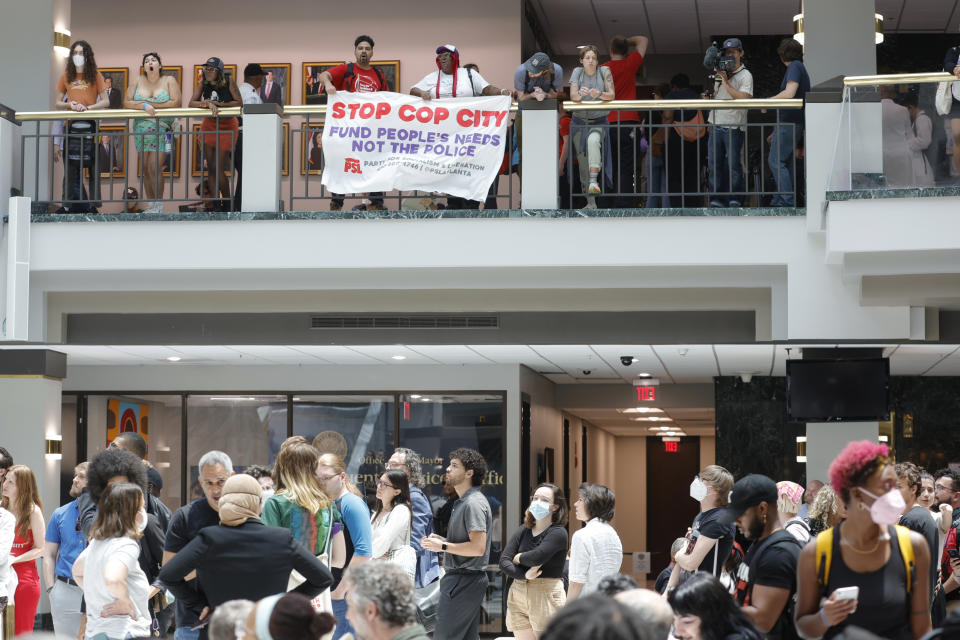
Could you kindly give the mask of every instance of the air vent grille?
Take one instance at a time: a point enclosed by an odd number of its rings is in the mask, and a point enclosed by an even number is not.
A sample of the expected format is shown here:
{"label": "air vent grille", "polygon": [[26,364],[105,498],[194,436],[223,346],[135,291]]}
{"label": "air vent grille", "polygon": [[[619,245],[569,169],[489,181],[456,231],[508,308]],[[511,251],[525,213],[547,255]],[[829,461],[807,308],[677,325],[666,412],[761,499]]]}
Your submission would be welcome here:
{"label": "air vent grille", "polygon": [[381,316],[336,316],[332,315],[312,316],[311,321],[311,329],[495,329],[499,328],[499,316],[495,314],[485,315],[451,314],[439,315]]}

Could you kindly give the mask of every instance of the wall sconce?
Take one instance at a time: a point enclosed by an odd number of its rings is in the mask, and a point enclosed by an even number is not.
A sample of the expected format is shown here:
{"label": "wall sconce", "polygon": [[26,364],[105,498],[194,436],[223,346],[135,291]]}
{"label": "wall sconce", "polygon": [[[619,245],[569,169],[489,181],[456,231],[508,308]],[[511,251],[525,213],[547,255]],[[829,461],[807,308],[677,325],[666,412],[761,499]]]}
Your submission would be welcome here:
{"label": "wall sconce", "polygon": [[58,435],[50,436],[45,440],[45,457],[49,460],[58,460],[62,459],[62,436]]}
{"label": "wall sconce", "polygon": [[805,436],[796,436],[796,463],[807,463],[807,458],[806,453],[807,437]]}
{"label": "wall sconce", "polygon": [[[793,38],[802,45],[804,45],[804,14],[798,14],[793,17],[794,33]],[[875,44],[881,44],[884,40],[883,22],[884,18],[881,14],[875,13],[874,17],[875,21],[874,25],[875,29]]]}
{"label": "wall sconce", "polygon": [[64,29],[61,31],[55,31],[53,35],[53,46],[55,53],[65,58],[69,55],[70,50],[71,34],[69,30]]}

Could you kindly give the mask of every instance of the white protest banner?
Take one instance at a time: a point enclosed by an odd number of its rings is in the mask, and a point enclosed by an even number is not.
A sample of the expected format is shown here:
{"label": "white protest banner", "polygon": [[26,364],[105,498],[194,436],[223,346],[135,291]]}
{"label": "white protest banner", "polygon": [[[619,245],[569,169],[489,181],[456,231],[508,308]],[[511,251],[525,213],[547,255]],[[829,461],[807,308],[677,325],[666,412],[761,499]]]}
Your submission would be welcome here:
{"label": "white protest banner", "polygon": [[505,148],[511,98],[506,96],[450,98],[425,101],[414,96],[387,92],[365,93],[337,92],[328,103],[322,138],[325,167],[321,182],[330,192],[341,194],[397,190],[418,190],[443,193],[478,201],[485,200],[490,185],[501,167]]}

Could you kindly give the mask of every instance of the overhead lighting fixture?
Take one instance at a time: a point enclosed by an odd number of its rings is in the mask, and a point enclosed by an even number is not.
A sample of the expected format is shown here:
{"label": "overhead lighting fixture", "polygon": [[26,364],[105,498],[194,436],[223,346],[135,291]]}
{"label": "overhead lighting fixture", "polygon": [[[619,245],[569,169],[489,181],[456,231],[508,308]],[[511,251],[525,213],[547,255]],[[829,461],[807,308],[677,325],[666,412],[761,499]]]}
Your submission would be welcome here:
{"label": "overhead lighting fixture", "polygon": [[796,463],[806,463],[807,461],[806,449],[807,441],[807,436],[796,436]]}
{"label": "overhead lighting fixture", "polygon": [[793,37],[799,44],[804,45],[804,17],[802,13],[796,15],[793,17],[794,33]]}
{"label": "overhead lighting fixture", "polygon": [[[793,17],[794,33],[793,38],[802,45],[805,45],[804,30],[804,14],[797,14]],[[883,26],[884,18],[880,13],[875,13],[874,18],[875,44],[880,44],[884,42],[884,31]]]}
{"label": "overhead lighting fixture", "polygon": [[680,442],[682,438],[673,436],[668,436],[670,437],[663,437],[661,438],[662,442]]}
{"label": "overhead lighting fixture", "polygon": [[169,356],[165,359],[169,362],[179,362],[183,359],[182,358],[181,356]]}
{"label": "overhead lighting fixture", "polygon": [[71,33],[68,29],[62,29],[58,31],[54,31],[53,38],[53,48],[55,53],[60,56],[65,58],[69,55],[70,49],[70,41]]}
{"label": "overhead lighting fixture", "polygon": [[226,401],[230,402],[247,401],[255,401],[258,399],[255,397],[249,397],[231,396],[226,397],[210,397],[209,400],[214,401]]}
{"label": "overhead lighting fixture", "polygon": [[644,414],[651,413],[663,413],[663,409],[652,407],[635,407],[633,408],[629,408],[618,410],[621,413],[627,414],[640,413]]}
{"label": "overhead lighting fixture", "polygon": [[399,361],[407,359],[406,358],[406,356],[400,355],[393,355],[395,356],[391,356],[391,359]]}
{"label": "overhead lighting fixture", "polygon": [[411,399],[417,399],[421,398],[421,395],[417,394],[410,394],[408,397]]}
{"label": "overhead lighting fixture", "polygon": [[639,375],[633,379],[633,387],[644,387],[659,386],[660,382],[659,378],[651,377],[649,375]]}
{"label": "overhead lighting fixture", "polygon": [[648,422],[671,422],[674,420],[672,418],[664,416],[642,416],[640,417],[632,418],[633,421]]}
{"label": "overhead lighting fixture", "polygon": [[651,374],[647,372],[642,372],[638,374],[638,377],[644,378],[648,378],[651,377],[652,374]]}
{"label": "overhead lighting fixture", "polygon": [[884,443],[890,442],[889,441],[889,437],[886,435],[880,435],[879,438],[879,442]]}
{"label": "overhead lighting fixture", "polygon": [[62,435],[51,435],[46,438],[45,443],[45,458],[49,460],[58,460],[62,459]]}

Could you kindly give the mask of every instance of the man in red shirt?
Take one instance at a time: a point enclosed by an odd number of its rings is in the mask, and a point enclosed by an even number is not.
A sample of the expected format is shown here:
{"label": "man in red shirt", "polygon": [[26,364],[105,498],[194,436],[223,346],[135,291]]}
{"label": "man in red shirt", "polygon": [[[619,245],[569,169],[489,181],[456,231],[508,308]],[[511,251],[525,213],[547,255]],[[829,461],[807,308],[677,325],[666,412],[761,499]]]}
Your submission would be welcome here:
{"label": "man in red shirt", "polygon": [[[636,111],[609,111],[608,121],[612,123],[623,122],[622,126],[613,128],[611,132],[612,154],[618,163],[614,193],[627,194],[614,197],[612,206],[619,208],[627,208],[635,205],[637,191],[635,182],[636,141],[640,119]],[[648,38],[641,35],[631,37],[615,36],[611,39],[609,48],[610,60],[602,65],[610,69],[614,80],[615,100],[636,100],[636,76],[643,61],[649,42]]]}
{"label": "man in red shirt", "polygon": [[[334,67],[320,74],[319,80],[328,96],[334,96],[338,90],[360,93],[383,91],[391,90],[388,82],[380,70],[371,66],[374,44],[373,38],[366,35],[360,35],[354,40],[356,63],[345,63]],[[383,210],[383,192],[369,193],[371,199],[370,210]],[[342,209],[344,200],[342,195],[332,193],[331,210],[338,211]]]}

